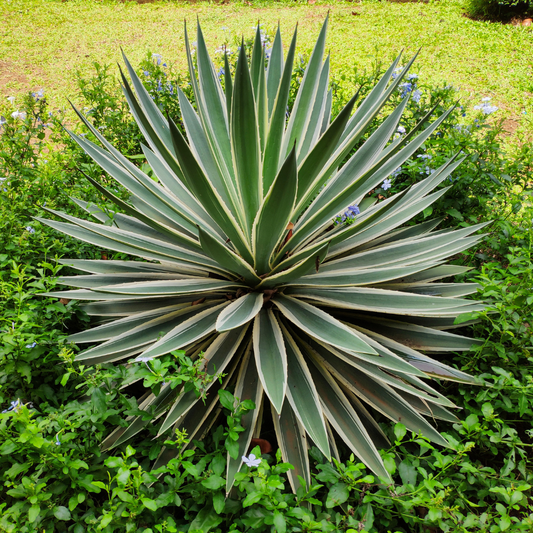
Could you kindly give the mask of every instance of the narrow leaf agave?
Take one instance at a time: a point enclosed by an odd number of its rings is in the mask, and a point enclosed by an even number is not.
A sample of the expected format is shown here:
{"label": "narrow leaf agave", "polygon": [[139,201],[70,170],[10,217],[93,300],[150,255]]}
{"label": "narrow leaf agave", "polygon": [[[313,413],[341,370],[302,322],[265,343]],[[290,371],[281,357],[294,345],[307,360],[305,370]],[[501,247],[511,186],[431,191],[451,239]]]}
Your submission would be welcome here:
{"label": "narrow leaf agave", "polygon": [[[69,337],[75,343],[92,345],[76,357],[85,364],[145,361],[182,348],[193,359],[204,353],[208,372],[223,379],[211,381],[205,402],[190,391],[163,385],[159,395],[145,394],[139,407],[156,413],[152,422],[133,416],[126,428],[117,428],[103,444],[108,448],[125,442],[148,424],[158,423],[160,434],[174,427],[186,428],[190,439],[205,436],[220,411],[218,389],[229,389],[241,400],[252,399],[258,407],[244,416],[237,457],[228,457],[227,490],[231,488],[251,440],[260,431],[261,413],[270,409],[284,460],[295,466],[289,477],[294,491],[299,485],[297,475],[310,480],[307,450],[311,440],[328,459],[336,453],[335,434],[378,476],[389,478],[376,448],[387,440],[365,405],[444,446],[448,443],[426,419],[457,420],[447,409],[454,405],[425,382],[428,376],[476,384],[475,379],[428,357],[426,353],[468,350],[475,341],[449,332],[457,315],[480,309],[480,304],[462,297],[475,291],[475,285],[436,282],[466,270],[443,262],[478,241],[480,225],[458,230],[436,230],[439,220],[408,226],[404,224],[446,192],[445,187],[433,192],[462,162],[454,158],[407,190],[378,202],[368,201],[368,195],[419,148],[447,117],[447,112],[424,129],[428,116],[406,136],[394,137],[407,102],[407,97],[349,159],[350,153],[405,76],[413,60],[395,77],[399,57],[357,108],[354,99],[331,121],[332,94],[328,87],[329,57],[323,62],[327,19],[319,35],[288,120],[286,115],[296,41],[296,31],[285,59],[279,29],[267,64],[258,27],[250,65],[242,45],[233,78],[226,56],[223,88],[215,72],[199,25],[195,66],[186,36],[186,50],[196,110],[181,91],[178,96],[186,138],[174,122],[164,117],[124,56],[133,87],[122,73],[124,95],[148,144],[142,148],[157,181],[150,178],[124,157],[79,113],[80,117],[102,146],[71,133],[76,142],[131,194],[127,203],[94,181],[94,186],[121,209],[107,226],[108,214],[90,209],[97,223],[50,211],[67,222],[41,220],[53,228],[90,243],[143,258],[147,262],[64,260],[86,274],[61,278],[61,283],[77,289],[48,295],[88,301],[83,307],[101,325]],[[352,224],[332,224],[333,219],[355,204],[361,211]],[[160,465],[174,453],[167,449],[155,463]]]}

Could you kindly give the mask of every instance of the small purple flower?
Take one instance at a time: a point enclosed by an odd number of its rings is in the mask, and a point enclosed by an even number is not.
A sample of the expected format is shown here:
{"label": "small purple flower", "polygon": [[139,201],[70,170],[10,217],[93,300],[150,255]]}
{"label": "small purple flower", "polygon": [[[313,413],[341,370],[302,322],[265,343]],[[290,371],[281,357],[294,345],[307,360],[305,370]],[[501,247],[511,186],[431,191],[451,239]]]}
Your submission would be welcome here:
{"label": "small purple flower", "polygon": [[422,92],[418,89],[417,89],[413,92],[412,96],[412,99],[417,103],[419,103],[422,95]]}
{"label": "small purple flower", "polygon": [[[360,210],[358,206],[359,205],[353,205],[349,206],[346,210],[340,217],[340,222],[344,223],[344,222],[348,221],[352,222],[355,218],[356,216],[360,214]],[[339,224],[339,218],[338,216],[335,220],[335,224]]]}
{"label": "small purple flower", "polygon": [[38,101],[44,97],[44,90],[41,88],[38,92],[34,93],[32,93],[32,96],[36,99],[34,100]]}
{"label": "small purple flower", "polygon": [[61,441],[59,440],[59,436],[56,436],[56,438],[55,445],[59,446],[61,445]]}
{"label": "small purple flower", "polygon": [[483,114],[487,115],[492,113],[500,109],[496,106],[491,106],[487,99],[484,99],[483,103],[480,105],[474,106],[474,109],[477,110],[481,111]]}
{"label": "small purple flower", "polygon": [[391,188],[391,179],[385,179],[382,185],[382,189],[385,190],[387,190]]}
{"label": "small purple flower", "polygon": [[393,73],[391,77],[393,78],[391,79],[396,79],[402,70],[402,68],[397,68]]}
{"label": "small purple flower", "polygon": [[157,65],[160,65],[162,60],[162,55],[160,54],[153,53],[152,55],[152,59],[155,59],[157,63]]}
{"label": "small purple flower", "polygon": [[143,72],[146,77],[149,77],[150,76],[150,72],[146,70],[143,71]]}
{"label": "small purple flower", "polygon": [[360,210],[358,206],[356,205],[352,205],[348,207],[347,212],[348,214],[348,212],[353,216],[359,215],[360,214]]}
{"label": "small purple flower", "polygon": [[430,169],[427,165],[423,170],[418,173],[420,174],[424,174],[429,175],[433,173],[434,171],[434,169]]}
{"label": "small purple flower", "polygon": [[401,126],[400,125],[397,129],[397,132],[401,134],[405,134],[406,132],[406,131],[405,127]]}
{"label": "small purple flower", "polygon": [[402,172],[402,167],[398,167],[391,175],[392,178],[394,178],[401,174]]}
{"label": "small purple flower", "polygon": [[27,345],[26,344],[26,348],[32,349],[33,348],[38,344],[35,342],[32,343]]}
{"label": "small purple flower", "polygon": [[11,411],[13,410],[17,412],[19,412],[18,411],[22,405],[20,399],[15,400],[17,401],[12,401],[9,408],[5,410],[2,411],[2,413],[6,413]]}
{"label": "small purple flower", "polygon": [[402,84],[398,87],[402,90],[401,97],[401,98],[405,98],[413,89],[413,84],[410,82],[406,82]]}

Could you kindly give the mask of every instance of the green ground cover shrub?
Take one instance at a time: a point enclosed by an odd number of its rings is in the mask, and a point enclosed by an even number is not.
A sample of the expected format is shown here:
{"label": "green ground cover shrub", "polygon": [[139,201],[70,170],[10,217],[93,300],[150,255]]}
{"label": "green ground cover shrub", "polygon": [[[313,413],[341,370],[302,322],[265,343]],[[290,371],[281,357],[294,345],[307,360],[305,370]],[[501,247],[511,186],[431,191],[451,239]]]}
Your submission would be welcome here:
{"label": "green ground cover shrub", "polygon": [[[340,461],[327,462],[317,448],[312,449],[310,490],[292,494],[286,475],[290,470],[273,451],[256,467],[245,467],[230,498],[224,501],[226,460],[221,451],[241,431],[241,420],[251,405],[240,406],[231,396],[222,396],[223,411],[216,430],[202,443],[191,443],[174,459],[154,473],[153,464],[164,445],[174,450],[187,443],[184,434],[152,440],[158,430],[152,425],[113,453],[100,451],[99,444],[125,416],[140,416],[151,421],[153,414],[139,408],[137,379],[154,392],[173,370],[173,358],[164,359],[159,367],[136,364],[128,371],[108,365],[85,368],[73,362],[73,348],[64,341],[66,334],[86,328],[86,316],[73,301],[62,303],[37,295],[57,288],[57,274],[71,273],[54,261],[60,257],[102,258],[100,249],[56,234],[30,217],[43,215],[42,204],[79,217],[83,210],[67,198],[72,193],[108,210],[111,205],[81,178],[77,168],[107,186],[112,181],[73,146],[63,142],[57,151],[38,145],[31,154],[24,139],[37,138],[43,131],[39,121],[26,122],[36,105],[45,105],[30,95],[23,104],[1,110],[7,121],[0,137],[0,156],[12,161],[1,185],[0,216],[3,225],[0,259],[2,266],[2,351],[0,361],[0,392],[5,412],[0,415],[0,531],[145,531],[312,531],[425,532],[435,527],[445,531],[531,531],[532,525],[530,460],[532,399],[531,348],[531,205],[527,191],[531,168],[527,146],[512,157],[502,149],[495,129],[481,113],[477,123],[460,123],[466,118],[458,111],[433,140],[445,149],[461,146],[471,159],[464,190],[473,197],[481,179],[493,190],[477,204],[453,203],[463,220],[446,211],[451,205],[443,205],[438,213],[466,224],[498,216],[481,248],[453,260],[456,264],[476,267],[464,279],[481,283],[479,298],[491,304],[478,323],[463,327],[485,341],[476,351],[443,357],[442,362],[481,376],[493,387],[476,388],[442,382],[437,389],[461,407],[458,424],[439,421],[438,427],[452,444],[452,449],[434,448],[426,439],[373,414],[392,443],[379,452],[393,483],[384,483],[340,446]],[[138,155],[138,132],[118,114],[106,121],[106,109],[115,110],[117,102],[102,104],[103,123],[132,155]],[[391,189],[374,191],[383,197],[413,182],[426,165],[413,159],[411,168],[391,179]],[[206,378],[201,368],[191,366],[183,376],[194,390],[201,392]],[[473,133],[456,144],[456,126],[470,126]],[[417,154],[441,155],[435,144]],[[407,120],[425,104],[422,97],[420,107],[408,105]],[[150,53],[148,59],[153,68],[163,66]],[[443,88],[427,87],[427,99]],[[123,259],[130,257],[107,251],[108,258]],[[27,117],[10,117],[18,109]],[[53,134],[64,141],[63,133],[56,129]],[[43,109],[43,124],[51,122]],[[143,159],[131,159],[142,168]]]}

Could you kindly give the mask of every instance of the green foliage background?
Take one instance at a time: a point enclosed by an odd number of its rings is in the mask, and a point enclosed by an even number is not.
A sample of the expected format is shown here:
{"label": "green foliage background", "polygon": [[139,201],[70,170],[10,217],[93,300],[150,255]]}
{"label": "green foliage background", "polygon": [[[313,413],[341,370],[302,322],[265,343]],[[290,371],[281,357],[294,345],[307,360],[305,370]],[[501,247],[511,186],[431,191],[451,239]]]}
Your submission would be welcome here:
{"label": "green foliage background", "polygon": [[[499,125],[482,115],[457,113],[423,151],[437,158],[461,146],[468,156],[462,176],[433,213],[448,216],[451,224],[469,224],[482,220],[495,219],[481,248],[456,258],[456,263],[474,267],[465,277],[482,285],[477,298],[490,302],[489,308],[472,327],[474,335],[487,341],[473,352],[452,357],[447,363],[474,374],[481,374],[492,387],[478,388],[443,383],[441,391],[463,408],[460,424],[439,426],[455,447],[451,450],[435,449],[421,436],[408,434],[402,424],[382,426],[394,445],[380,453],[395,483],[386,487],[351,456],[341,451],[343,462],[326,463],[316,448],[311,453],[315,483],[307,493],[291,494],[285,474],[289,466],[280,463],[274,452],[256,469],[247,469],[238,478],[238,490],[226,501],[223,496],[225,460],[221,451],[241,429],[239,421],[250,405],[240,405],[231,397],[224,398],[225,416],[211,438],[154,473],[150,467],[165,439],[152,440],[152,428],[112,455],[99,452],[99,443],[123,416],[140,414],[132,389],[116,387],[132,375],[110,367],[86,368],[73,364],[73,347],[64,342],[65,334],[85,328],[87,318],[72,301],[63,302],[38,296],[56,288],[55,276],[69,273],[54,261],[60,257],[101,258],[101,250],[58,235],[32,219],[43,214],[42,205],[80,214],[67,195],[74,194],[105,208],[105,201],[81,178],[78,168],[106,184],[108,180],[67,138],[60,127],[61,116],[48,116],[47,102],[29,95],[17,97],[16,108],[28,113],[24,121],[9,118],[14,108],[5,103],[0,112],[7,119],[0,136],[0,267],[1,312],[0,399],[6,412],[0,414],[0,531],[18,532],[51,531],[153,531],[347,531],[390,532],[432,531],[532,531],[531,501],[531,460],[533,405],[533,375],[531,371],[533,283],[530,191],[532,166],[529,146],[503,148]],[[100,65],[87,77],[79,76],[79,104],[132,157],[139,154],[139,133],[121,110],[123,104],[107,68]],[[171,370],[170,359],[151,371],[141,366],[130,371],[155,389]],[[393,183],[400,189],[419,177],[422,165],[417,157]],[[138,72],[149,71],[151,80],[163,76],[163,69],[147,55]],[[454,90],[427,84],[428,106],[432,95],[453,100]],[[193,366],[182,376],[200,391],[205,376]],[[370,83],[377,71],[366,71],[353,78],[355,84]],[[178,446],[187,436],[168,435],[168,446]],[[156,94],[173,113],[171,94]],[[186,84],[167,69],[167,78]],[[455,126],[470,127],[471,134],[461,133]],[[50,142],[41,136],[51,131]]]}

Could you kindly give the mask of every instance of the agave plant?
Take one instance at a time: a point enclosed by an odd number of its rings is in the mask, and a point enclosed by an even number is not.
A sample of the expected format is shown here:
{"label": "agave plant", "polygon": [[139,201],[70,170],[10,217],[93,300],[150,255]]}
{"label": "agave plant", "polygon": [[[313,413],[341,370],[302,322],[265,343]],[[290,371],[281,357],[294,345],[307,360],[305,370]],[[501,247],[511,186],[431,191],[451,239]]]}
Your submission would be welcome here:
{"label": "agave plant", "polygon": [[[225,57],[224,87],[216,74],[199,25],[195,65],[187,37],[185,42],[195,107],[179,92],[179,101],[186,137],[174,121],[163,116],[124,56],[133,88],[122,73],[124,95],[149,145],[142,148],[156,181],[120,154],[82,115],[78,115],[102,146],[71,133],[76,142],[111,176],[131,193],[127,203],[94,180],[93,185],[121,209],[111,216],[77,199],[99,222],[91,222],[50,210],[67,222],[41,221],[71,236],[116,251],[139,256],[147,261],[63,260],[85,274],[60,278],[62,284],[77,288],[48,295],[88,301],[83,307],[98,326],[70,337],[73,342],[91,344],[75,358],[85,364],[145,362],[182,348],[193,360],[203,356],[208,372],[215,376],[205,398],[164,384],[159,394],[145,393],[139,406],[156,414],[150,422],[134,416],[107,438],[103,447],[120,445],[148,424],[159,424],[159,435],[175,427],[185,428],[190,438],[200,439],[210,429],[221,409],[218,391],[226,389],[258,406],[243,417],[238,453],[228,457],[227,490],[231,488],[252,438],[259,434],[263,414],[270,410],[284,460],[295,466],[289,477],[294,491],[299,485],[298,476],[310,482],[307,449],[311,441],[328,458],[338,453],[335,439],[339,437],[377,475],[388,478],[377,448],[387,440],[368,407],[443,446],[448,443],[424,417],[454,421],[453,404],[424,381],[432,377],[472,383],[478,380],[425,355],[469,349],[474,340],[448,332],[458,315],[481,309],[481,304],[461,297],[475,291],[475,285],[437,282],[466,270],[443,262],[478,241],[480,225],[456,230],[437,230],[439,219],[408,226],[404,224],[446,192],[446,187],[433,192],[461,163],[456,157],[407,190],[377,202],[368,194],[413,154],[447,117],[447,112],[428,126],[429,114],[407,136],[394,136],[409,98],[405,98],[355,152],[354,148],[405,76],[414,58],[396,75],[399,57],[358,107],[356,94],[332,121],[331,116],[332,92],[328,89],[329,57],[323,61],[327,19],[317,40],[290,115],[286,117],[296,41],[296,31],[285,59],[279,29],[267,62],[258,29],[250,62],[242,45],[233,77]],[[331,221],[355,204],[361,212],[351,224],[335,224]],[[156,466],[173,456],[167,449],[156,462]]]}

